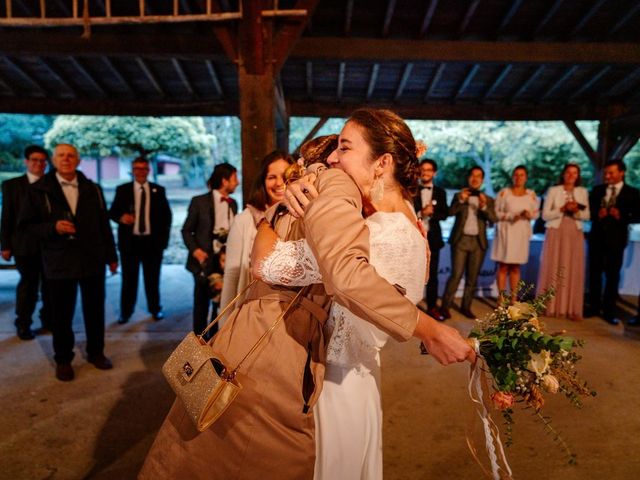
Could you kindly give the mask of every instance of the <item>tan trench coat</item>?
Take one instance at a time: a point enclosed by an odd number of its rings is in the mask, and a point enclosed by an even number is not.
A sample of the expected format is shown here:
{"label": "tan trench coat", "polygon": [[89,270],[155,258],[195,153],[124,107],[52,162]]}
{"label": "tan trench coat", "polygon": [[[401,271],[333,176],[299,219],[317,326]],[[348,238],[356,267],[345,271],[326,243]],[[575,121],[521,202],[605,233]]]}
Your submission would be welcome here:
{"label": "tan trench coat", "polygon": [[[312,479],[315,457],[313,406],[321,390],[324,372],[325,346],[322,331],[331,300],[324,290],[357,315],[371,322],[398,340],[408,340],[415,329],[418,313],[416,307],[392,286],[379,276],[368,262],[369,248],[369,233],[361,213],[362,205],[360,193],[354,182],[341,170],[327,170],[320,174],[316,183],[320,195],[308,207],[303,225],[286,217],[276,225],[279,235],[291,240],[305,235],[322,271],[325,285],[314,285],[274,332],[268,342],[243,367],[239,379],[244,388],[226,413],[208,430],[199,434],[188,418],[179,400],[175,402],[160,430],[139,475],[141,479],[187,478],[192,479]],[[231,316],[213,340],[214,347],[234,366],[288,304],[295,292],[257,282],[250,291],[246,301]]]}

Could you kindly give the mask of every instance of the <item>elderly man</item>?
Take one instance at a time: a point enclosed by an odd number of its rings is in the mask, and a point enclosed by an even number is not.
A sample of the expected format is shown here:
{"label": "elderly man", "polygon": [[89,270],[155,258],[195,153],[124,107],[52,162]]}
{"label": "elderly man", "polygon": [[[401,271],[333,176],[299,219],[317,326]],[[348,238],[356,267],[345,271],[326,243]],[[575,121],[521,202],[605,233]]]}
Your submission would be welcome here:
{"label": "elderly man", "polygon": [[42,296],[42,308],[39,313],[42,325],[41,333],[50,330],[50,310],[46,292],[46,285],[43,278],[43,269],[38,240],[28,235],[24,231],[17,228],[18,216],[21,207],[27,196],[29,187],[44,175],[49,156],[46,150],[36,144],[26,147],[24,154],[26,170],[24,175],[2,182],[1,252],[2,258],[8,261],[13,255],[20,278],[16,290],[16,316],[15,323],[18,338],[22,340],[33,340],[35,336],[31,328],[32,322],[32,316],[37,304],[39,288]]}
{"label": "elderly man", "polygon": [[117,269],[117,255],[102,191],[99,186],[88,179],[77,169],[80,159],[77,149],[71,144],[59,144],[54,151],[52,162],[55,168],[32,186],[27,201],[21,210],[18,224],[40,239],[45,272],[52,308],[53,345],[57,379],[70,382],[75,377],[71,364],[74,354],[74,333],[72,327],[78,288],[80,288],[86,337],[87,360],[99,369],[112,369],[112,363],[104,354],[104,338],[105,264],[114,274]]}

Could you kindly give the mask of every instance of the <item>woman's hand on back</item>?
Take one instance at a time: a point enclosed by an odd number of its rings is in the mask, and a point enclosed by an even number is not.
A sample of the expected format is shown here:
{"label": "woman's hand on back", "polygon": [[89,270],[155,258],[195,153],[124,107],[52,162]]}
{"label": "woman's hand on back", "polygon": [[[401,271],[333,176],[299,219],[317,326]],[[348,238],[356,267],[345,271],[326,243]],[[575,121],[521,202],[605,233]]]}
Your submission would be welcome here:
{"label": "woman's hand on back", "polygon": [[283,203],[294,217],[299,218],[304,217],[304,212],[310,201],[318,197],[318,193],[314,185],[316,178],[316,174],[311,173],[301,177],[297,180],[288,184],[284,195]]}

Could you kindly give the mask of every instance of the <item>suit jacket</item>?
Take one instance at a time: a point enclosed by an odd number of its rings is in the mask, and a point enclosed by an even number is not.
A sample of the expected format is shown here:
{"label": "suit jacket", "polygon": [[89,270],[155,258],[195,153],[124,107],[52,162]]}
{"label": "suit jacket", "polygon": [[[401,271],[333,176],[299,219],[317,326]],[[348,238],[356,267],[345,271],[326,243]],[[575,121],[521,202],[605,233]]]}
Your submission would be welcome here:
{"label": "suit jacket", "polygon": [[[449,214],[456,217],[453,229],[449,238],[449,243],[455,245],[460,239],[464,232],[464,226],[468,215],[469,205],[466,201],[463,203],[459,201],[459,193],[456,193],[449,209]],[[498,221],[495,211],[494,199],[486,195],[487,203],[485,210],[478,209],[477,213],[478,219],[478,239],[482,250],[486,250],[488,246],[486,231],[488,226],[490,226]]]}
{"label": "suit jacket", "polygon": [[7,180],[2,183],[2,198],[1,231],[1,250],[10,250],[14,256],[35,255],[39,253],[39,244],[37,238],[29,235],[23,230],[17,228],[18,218],[21,206],[25,201],[27,197],[30,184],[27,175],[23,175],[12,179]]}
{"label": "suit jacket", "polygon": [[630,223],[634,223],[640,221],[640,191],[626,184],[624,184],[617,197],[616,202],[616,206],[620,211],[621,219],[617,220],[609,216],[599,220],[598,214],[602,201],[606,196],[607,185],[599,185],[594,187],[589,197],[589,204],[592,224],[589,239],[590,243],[599,244],[611,248],[615,248],[624,249],[628,242],[628,227]]}
{"label": "suit jacket", "polygon": [[56,222],[64,218],[64,214],[71,210],[54,171],[51,171],[31,186],[27,200],[20,210],[18,228],[25,228],[29,235],[35,235],[40,241],[43,258],[45,278],[54,279],[76,279],[96,275],[104,271],[106,265],[117,262],[117,254],[102,190],[99,186],[85,177],[81,172],[77,172],[78,188],[78,200],[75,218],[76,233],[73,240],[67,235],[59,235],[55,229]]}
{"label": "suit jacket", "polygon": [[[163,250],[167,247],[169,240],[172,217],[172,213],[166,195],[164,187],[154,183],[149,183],[150,198],[149,199],[150,215],[150,238],[153,245],[157,250]],[[134,225],[126,225],[118,222],[124,213],[130,213],[131,206],[134,205],[134,197],[133,182],[129,182],[117,187],[115,196],[109,212],[109,217],[118,224],[118,247],[120,251],[126,252],[131,250],[131,243]]]}
{"label": "suit jacket", "polygon": [[[213,257],[213,231],[215,223],[215,210],[212,203],[212,195],[211,191],[205,194],[193,197],[190,203],[187,215],[181,231],[184,242],[189,252],[186,265],[187,270],[195,274],[201,272],[201,267],[192,254],[198,247],[208,253],[210,261]],[[234,213],[237,213],[237,203],[231,198],[231,208]]]}
{"label": "suit jacket", "polygon": [[[445,245],[443,240],[440,222],[441,220],[445,220],[449,215],[445,190],[434,185],[432,192],[432,202],[435,201],[434,210],[433,214],[429,219],[429,226],[427,236],[428,243],[431,250],[440,249]],[[422,205],[420,189],[414,199],[414,208],[417,214],[419,214],[424,205]]]}

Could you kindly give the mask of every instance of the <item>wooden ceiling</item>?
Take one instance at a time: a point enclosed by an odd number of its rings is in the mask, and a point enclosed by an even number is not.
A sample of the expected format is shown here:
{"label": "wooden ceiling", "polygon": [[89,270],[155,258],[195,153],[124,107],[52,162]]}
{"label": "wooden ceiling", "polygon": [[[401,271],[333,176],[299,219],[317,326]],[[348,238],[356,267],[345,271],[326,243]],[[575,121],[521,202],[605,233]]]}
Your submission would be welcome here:
{"label": "wooden ceiling", "polygon": [[[565,120],[617,118],[636,119],[640,116],[640,2],[636,0],[331,0],[281,0],[271,7],[286,10],[308,8],[312,16],[275,16],[264,19],[277,40],[291,36],[279,70],[279,86],[288,115],[317,116],[346,116],[356,106],[390,107],[407,118],[440,119],[552,119]],[[99,26],[107,11],[105,1],[90,1],[91,38],[82,38],[82,26],[52,27],[36,26],[45,19],[72,19],[75,0],[5,0],[0,3],[0,112],[154,115],[238,115],[238,48],[233,43],[236,21],[181,21]],[[146,0],[145,16],[170,16],[178,8],[179,16],[206,14],[207,0]],[[111,18],[139,15],[139,2],[129,0],[109,1]],[[238,1],[212,0],[214,13],[238,13]],[[305,27],[299,39],[295,36],[295,27]],[[10,2],[12,19],[8,19],[7,6]],[[277,43],[271,51],[279,53]]]}

